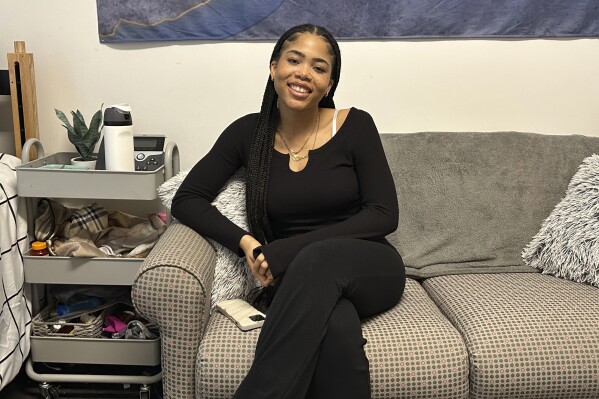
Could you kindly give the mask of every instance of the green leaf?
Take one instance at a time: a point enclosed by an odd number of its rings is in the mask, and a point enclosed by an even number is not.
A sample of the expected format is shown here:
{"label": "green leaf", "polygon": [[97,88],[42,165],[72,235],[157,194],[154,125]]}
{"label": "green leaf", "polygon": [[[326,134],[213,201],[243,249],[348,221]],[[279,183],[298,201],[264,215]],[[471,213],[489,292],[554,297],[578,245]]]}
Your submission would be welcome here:
{"label": "green leaf", "polygon": [[85,120],[82,114],[79,110],[76,110],[76,112],[78,116],[83,123],[85,125],[86,125]]}
{"label": "green leaf", "polygon": [[79,154],[85,159],[85,155],[86,151],[84,147],[83,143],[80,137],[70,131],[68,131],[68,137],[70,141],[75,147]]}
{"label": "green leaf", "polygon": [[87,132],[88,129],[83,119],[80,115],[80,113],[78,110],[77,112],[71,111],[72,116],[73,120],[73,124],[75,132],[76,135],[82,138]]}
{"label": "green leaf", "polygon": [[92,135],[92,137],[96,138],[96,142],[99,139],[101,127],[102,119],[102,110],[98,110],[93,116],[89,127],[88,134]]}
{"label": "green leaf", "polygon": [[55,109],[55,112],[58,118],[63,122],[63,126],[70,132],[73,132],[74,134],[74,129],[71,125],[66,116],[63,112],[57,109]]}

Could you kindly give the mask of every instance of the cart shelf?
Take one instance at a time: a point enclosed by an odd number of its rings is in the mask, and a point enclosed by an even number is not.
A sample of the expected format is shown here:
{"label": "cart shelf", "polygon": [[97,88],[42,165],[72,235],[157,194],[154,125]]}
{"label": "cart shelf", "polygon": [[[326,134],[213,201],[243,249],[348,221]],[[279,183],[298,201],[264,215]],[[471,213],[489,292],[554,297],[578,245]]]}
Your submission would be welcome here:
{"label": "cart shelf", "polygon": [[23,258],[26,283],[53,284],[73,284],[114,285],[132,285],[136,274],[144,259],[138,258],[84,258],[49,256],[31,256],[26,253]]}
{"label": "cart shelf", "polygon": [[165,181],[164,165],[154,171],[117,171],[95,170],[57,169],[46,169],[41,166],[57,164],[66,165],[78,154],[62,152],[47,156],[24,164],[17,168],[17,188],[19,196],[26,197],[117,199],[151,200],[157,198],[156,188]]}
{"label": "cart shelf", "polygon": [[51,337],[31,336],[31,359],[35,362],[68,363],[97,364],[153,366],[160,364],[160,338],[143,340],[127,339],[93,338],[59,337]]}

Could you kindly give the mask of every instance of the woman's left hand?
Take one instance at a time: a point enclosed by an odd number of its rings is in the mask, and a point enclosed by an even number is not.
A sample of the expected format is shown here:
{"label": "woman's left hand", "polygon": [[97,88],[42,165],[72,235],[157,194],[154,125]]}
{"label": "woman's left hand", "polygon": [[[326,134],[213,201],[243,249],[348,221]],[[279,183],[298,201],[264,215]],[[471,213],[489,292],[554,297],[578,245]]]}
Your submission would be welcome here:
{"label": "woman's left hand", "polygon": [[251,270],[253,274],[257,277],[260,282],[264,287],[272,285],[273,279],[272,273],[269,268],[268,264],[263,253],[261,253],[254,261],[251,266]]}
{"label": "woman's left hand", "polygon": [[264,287],[271,285],[274,280],[265,257],[263,253],[260,253],[254,260],[254,250],[262,245],[248,233],[241,238],[239,246],[244,252],[246,256],[246,260],[251,272],[259,281]]}

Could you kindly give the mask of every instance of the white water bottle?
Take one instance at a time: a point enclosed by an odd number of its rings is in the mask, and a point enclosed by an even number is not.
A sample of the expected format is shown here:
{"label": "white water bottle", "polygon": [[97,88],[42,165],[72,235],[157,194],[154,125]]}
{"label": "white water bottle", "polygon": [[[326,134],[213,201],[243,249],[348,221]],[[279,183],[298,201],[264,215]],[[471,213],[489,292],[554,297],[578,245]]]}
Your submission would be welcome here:
{"label": "white water bottle", "polygon": [[106,170],[121,171],[135,171],[133,128],[131,113],[131,107],[127,104],[116,104],[105,109],[104,114],[103,129],[104,139],[105,165]]}

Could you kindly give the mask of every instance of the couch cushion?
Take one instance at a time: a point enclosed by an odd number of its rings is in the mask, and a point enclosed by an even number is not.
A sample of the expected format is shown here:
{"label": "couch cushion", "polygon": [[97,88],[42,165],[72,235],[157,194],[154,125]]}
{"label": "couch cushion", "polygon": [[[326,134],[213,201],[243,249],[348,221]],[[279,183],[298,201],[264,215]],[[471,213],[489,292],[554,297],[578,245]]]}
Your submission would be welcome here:
{"label": "couch cushion", "polygon": [[[468,363],[466,349],[459,334],[442,314],[416,281],[408,279],[404,294],[398,305],[386,312],[366,320],[363,325],[363,333],[368,342],[364,348],[370,361],[372,398],[468,398]],[[211,318],[197,358],[196,395],[204,399],[230,397],[249,369],[252,361],[259,330],[243,333],[221,314],[214,313]]]}
{"label": "couch cushion", "polygon": [[531,273],[507,273],[435,277],[422,283],[427,291],[464,337],[470,356],[470,391],[472,399],[516,399],[520,398],[551,399],[599,398],[599,289],[546,275]]}
{"label": "couch cushion", "polygon": [[402,255],[409,277],[423,277],[474,272],[495,272],[530,271],[520,257],[520,253],[538,231],[543,221],[563,196],[571,178],[584,158],[599,151],[599,137],[546,135],[510,132],[496,133],[439,133],[383,134],[382,140],[396,183],[400,208],[399,229],[388,237]]}

